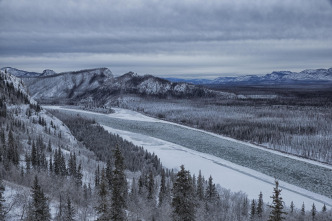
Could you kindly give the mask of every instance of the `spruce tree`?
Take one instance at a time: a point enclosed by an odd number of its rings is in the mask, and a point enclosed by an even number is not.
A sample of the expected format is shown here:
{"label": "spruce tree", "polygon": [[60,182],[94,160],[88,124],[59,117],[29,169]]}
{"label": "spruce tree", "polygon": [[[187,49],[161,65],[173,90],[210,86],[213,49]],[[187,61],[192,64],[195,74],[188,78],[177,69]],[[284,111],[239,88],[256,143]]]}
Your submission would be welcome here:
{"label": "spruce tree", "polygon": [[304,202],[303,202],[301,210],[301,214],[304,218],[305,214],[305,206]]}
{"label": "spruce tree", "polygon": [[17,146],[15,141],[14,138],[13,133],[11,128],[8,134],[8,143],[7,148],[8,146],[7,155],[7,159],[15,165],[18,165],[19,161],[19,156]]}
{"label": "spruce tree", "polygon": [[149,174],[148,189],[148,197],[146,198],[150,199],[153,199],[154,187],[154,179],[152,171],[151,170]]}
{"label": "spruce tree", "polygon": [[82,171],[82,167],[81,163],[79,163],[76,173],[75,178],[75,182],[78,187],[81,187],[82,185],[82,180],[83,176]]}
{"label": "spruce tree", "polygon": [[76,220],[74,219],[75,215],[75,210],[73,206],[72,205],[71,201],[69,197],[67,197],[67,201],[65,209],[64,217],[64,221],[72,221]]}
{"label": "spruce tree", "polygon": [[26,167],[26,172],[29,173],[31,168],[31,157],[27,154],[29,153],[25,153],[25,157]]}
{"label": "spruce tree", "polygon": [[5,212],[5,207],[4,202],[5,204],[5,199],[3,195],[5,190],[5,188],[3,184],[2,178],[0,176],[0,221],[1,221],[5,220],[6,210]]}
{"label": "spruce tree", "polygon": [[249,204],[248,199],[246,195],[243,200],[242,208],[241,213],[241,215],[247,217],[248,215],[248,208],[249,210],[248,204],[248,202]]}
{"label": "spruce tree", "polygon": [[269,218],[269,221],[280,221],[285,219],[285,217],[283,215],[287,213],[283,211],[284,207],[283,202],[281,195],[281,189],[279,189],[279,184],[278,180],[275,180],[275,185],[274,189],[273,194],[271,197],[273,201],[272,200],[272,205],[270,205],[271,210]]}
{"label": "spruce tree", "polygon": [[189,171],[185,170],[183,165],[182,164],[181,169],[178,173],[177,173],[175,182],[173,186],[173,197],[172,201],[173,213],[173,220],[178,221],[190,221],[195,220],[195,198],[191,180],[190,173]]}
{"label": "spruce tree", "polygon": [[101,178],[100,183],[98,187],[98,205],[96,208],[98,215],[99,215],[97,221],[105,221],[110,220],[109,209],[108,190],[107,183],[105,175],[105,171],[106,170],[102,169],[101,174]]}
{"label": "spruce tree", "polygon": [[201,174],[201,170],[200,169],[199,174],[197,180],[197,195],[199,199],[199,200],[203,200],[204,196],[204,192],[203,187],[204,179]]}
{"label": "spruce tree", "polygon": [[316,212],[317,214],[316,208],[314,203],[313,203],[311,211],[312,219],[314,221],[315,220]]}
{"label": "spruce tree", "polygon": [[37,154],[37,150],[34,139],[32,142],[31,157],[31,163],[34,169],[35,168],[37,167],[37,163],[38,159],[36,158],[38,158]]}
{"label": "spruce tree", "polygon": [[107,161],[106,170],[106,179],[107,177],[108,185],[109,189],[111,189],[112,183],[112,175],[113,177],[112,173],[112,169],[111,160],[109,160]]}
{"label": "spruce tree", "polygon": [[111,219],[114,220],[121,221],[126,219],[125,209],[126,207],[127,187],[127,183],[126,178],[124,172],[124,160],[120,150],[118,146],[116,146],[116,148],[114,152],[114,166],[112,182],[112,198],[111,215]]}
{"label": "spruce tree", "polygon": [[263,196],[262,192],[260,192],[257,206],[257,216],[260,218],[262,218],[263,208]]}
{"label": "spruce tree", "polygon": [[61,150],[59,150],[59,155],[60,155],[59,159],[59,163],[60,175],[62,176],[66,176],[68,173],[66,165],[66,162],[63,154]]}
{"label": "spruce tree", "polygon": [[161,175],[161,181],[159,195],[159,206],[161,206],[164,200],[166,193],[166,180],[165,171],[163,168]]}
{"label": "spruce tree", "polygon": [[46,221],[51,219],[50,214],[49,207],[46,196],[45,196],[43,191],[39,185],[37,176],[35,176],[34,185],[33,183],[32,190],[32,211],[29,212],[30,218],[29,216],[29,220],[42,221]]}
{"label": "spruce tree", "polygon": [[254,199],[253,199],[251,204],[250,219],[253,220],[254,220],[256,211],[256,204]]}
{"label": "spruce tree", "polygon": [[294,205],[293,201],[291,201],[290,210],[291,213],[295,212],[294,211],[295,206]]}
{"label": "spruce tree", "polygon": [[51,174],[53,171],[53,163],[52,156],[50,156],[49,161],[49,170]]}
{"label": "spruce tree", "polygon": [[56,216],[56,220],[59,221],[63,220],[64,218],[64,211],[63,198],[61,194],[61,192],[59,196],[59,201],[58,212]]}
{"label": "spruce tree", "polygon": [[322,212],[326,212],[327,210],[325,203],[324,204],[322,208]]}
{"label": "spruce tree", "polygon": [[70,176],[76,177],[76,174],[77,170],[76,172],[77,165],[76,160],[76,156],[75,151],[72,155],[72,153],[70,153],[70,157],[68,163],[68,172]]}
{"label": "spruce tree", "polygon": [[49,140],[47,150],[48,152],[52,152],[52,149],[51,140]]}
{"label": "spruce tree", "polygon": [[98,187],[100,183],[100,170],[99,163],[95,172],[95,187]]}
{"label": "spruce tree", "polygon": [[206,189],[205,198],[209,201],[211,202],[215,200],[218,194],[216,190],[215,183],[214,185],[212,176],[210,176],[208,182],[208,184]]}

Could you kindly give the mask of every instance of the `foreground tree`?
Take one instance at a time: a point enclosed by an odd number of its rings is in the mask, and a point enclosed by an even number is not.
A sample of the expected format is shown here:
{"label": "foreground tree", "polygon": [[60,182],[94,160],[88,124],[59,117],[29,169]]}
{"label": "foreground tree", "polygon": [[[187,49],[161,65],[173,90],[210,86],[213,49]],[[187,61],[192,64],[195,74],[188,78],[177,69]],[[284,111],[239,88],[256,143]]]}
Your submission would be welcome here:
{"label": "foreground tree", "polygon": [[166,180],[165,171],[163,168],[161,175],[161,181],[159,195],[159,206],[161,206],[164,200],[166,193]]}
{"label": "foreground tree", "polygon": [[278,180],[275,180],[275,185],[274,189],[273,196],[271,196],[272,200],[272,205],[270,205],[271,210],[269,218],[269,221],[280,221],[285,219],[285,217],[283,215],[287,213],[282,210],[284,209],[283,202],[281,195],[281,189],[279,189],[279,184]]}
{"label": "foreground tree", "polygon": [[294,201],[291,201],[290,210],[291,213],[295,212],[294,211],[295,206],[293,202]]}
{"label": "foreground tree", "polygon": [[65,217],[64,217],[65,219],[63,220],[68,221],[74,221],[75,219],[74,220],[75,215],[75,211],[72,205],[71,201],[69,197],[67,197],[67,201],[65,209],[65,215],[64,213]]}
{"label": "foreground tree", "polygon": [[111,219],[119,221],[127,219],[126,218],[125,210],[126,206],[127,188],[127,183],[126,178],[124,172],[124,160],[120,150],[118,146],[116,146],[116,148],[114,152],[114,158],[115,158],[113,175],[112,180],[112,198],[111,215]]}
{"label": "foreground tree", "polygon": [[105,175],[105,171],[106,170],[102,169],[101,174],[101,178],[99,186],[97,187],[98,189],[98,205],[96,208],[98,215],[97,221],[105,221],[110,220],[109,211],[109,204],[107,186],[108,188],[107,183]]}
{"label": "foreground tree", "polygon": [[2,181],[2,179],[0,176],[0,221],[5,220],[5,216],[6,214],[4,205],[5,201],[3,194],[5,190],[5,188]]}
{"label": "foreground tree", "polygon": [[315,220],[316,212],[317,214],[316,208],[314,203],[313,203],[311,211],[312,219],[314,221]]}
{"label": "foreground tree", "polygon": [[194,192],[190,175],[190,172],[184,169],[184,167],[182,164],[181,169],[177,174],[176,179],[176,180],[173,187],[173,197],[172,201],[173,213],[173,220],[178,221],[191,221],[195,220],[195,201]]}
{"label": "foreground tree", "polygon": [[260,218],[262,218],[263,210],[263,196],[262,192],[260,192],[257,206],[257,216]]}
{"label": "foreground tree", "polygon": [[47,201],[47,197],[45,195],[38,182],[38,180],[37,176],[35,176],[34,185],[33,183],[32,190],[32,203],[30,206],[27,220],[40,221],[47,221],[51,219],[49,206]]}
{"label": "foreground tree", "polygon": [[254,198],[251,203],[250,219],[250,220],[254,220],[255,219],[256,209],[256,204]]}

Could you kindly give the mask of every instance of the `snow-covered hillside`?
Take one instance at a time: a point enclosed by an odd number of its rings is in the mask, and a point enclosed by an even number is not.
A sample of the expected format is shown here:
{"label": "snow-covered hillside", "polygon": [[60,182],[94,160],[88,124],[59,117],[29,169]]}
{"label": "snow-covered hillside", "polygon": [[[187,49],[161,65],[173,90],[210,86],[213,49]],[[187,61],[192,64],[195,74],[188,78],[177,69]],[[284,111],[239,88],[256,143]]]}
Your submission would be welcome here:
{"label": "snow-covered hillside", "polygon": [[5,71],[0,70],[0,76],[2,80],[3,78],[3,83],[10,85],[12,85],[15,91],[20,93],[27,98],[27,101],[25,102],[35,105],[38,103],[32,98],[31,98],[27,91],[27,89],[23,83],[23,80],[18,78],[11,74],[5,73]]}
{"label": "snow-covered hillside", "polygon": [[115,78],[110,70],[106,68],[93,69],[89,70],[83,70],[75,72],[67,72],[58,74],[51,70],[46,70],[40,74],[21,71],[13,68],[4,68],[5,71],[21,78],[27,86],[33,98],[44,103],[69,103],[73,102],[78,103],[91,103],[91,101],[97,102],[100,106],[112,99],[129,94],[140,96],[152,96],[165,98],[171,96],[184,98],[217,96],[224,97],[235,96],[232,94],[213,91],[205,88],[185,83],[173,83],[169,81],[149,75],[140,76],[132,72],[123,75]]}
{"label": "snow-covered hillside", "polygon": [[[72,185],[69,180],[63,180],[61,185],[48,174],[44,167],[48,168],[50,161],[52,163],[53,153],[60,150],[63,155],[65,161],[69,160],[71,154],[75,153],[77,157],[76,160],[81,163],[82,173],[82,185],[93,185],[95,168],[98,164],[103,165],[103,163],[96,160],[94,153],[88,150],[81,144],[77,140],[65,124],[44,109],[41,108],[34,99],[30,97],[25,87],[22,83],[22,79],[17,78],[14,76],[1,70],[0,73],[0,97],[1,109],[5,103],[5,110],[6,114],[1,113],[0,118],[0,132],[2,137],[0,143],[0,159],[1,177],[4,181],[4,197],[5,202],[1,202],[6,212],[6,220],[18,220],[26,216],[28,203],[31,198],[31,187],[33,176],[37,175],[39,177],[41,186],[44,190],[49,200],[52,218],[58,213],[59,198],[59,194],[64,191]],[[38,150],[40,166],[31,165],[33,148],[37,146],[43,146],[43,148]],[[12,165],[7,161],[12,159],[8,153],[17,153],[17,165]],[[76,209],[77,214],[82,215],[83,212],[81,208],[73,202]],[[14,138],[14,146],[10,145],[10,133],[12,133]]]}

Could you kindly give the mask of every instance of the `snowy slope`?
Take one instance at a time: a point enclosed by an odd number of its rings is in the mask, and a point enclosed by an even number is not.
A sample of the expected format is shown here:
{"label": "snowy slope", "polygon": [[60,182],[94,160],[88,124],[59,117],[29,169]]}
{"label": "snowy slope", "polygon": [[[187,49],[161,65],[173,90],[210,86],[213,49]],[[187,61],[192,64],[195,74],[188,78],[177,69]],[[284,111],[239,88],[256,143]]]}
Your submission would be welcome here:
{"label": "snowy slope", "polygon": [[3,72],[5,71],[0,70],[0,74],[2,79],[4,79],[4,83],[11,84],[13,85],[16,91],[18,91],[24,95],[28,98],[28,102],[31,104],[35,105],[38,103],[32,98],[31,98],[27,91],[27,89],[23,83],[23,81],[15,76],[8,73]]}
{"label": "snowy slope", "polygon": [[9,73],[15,76],[20,78],[27,77],[35,77],[41,75],[40,73],[33,72],[29,72],[21,70],[15,68],[7,67],[3,67],[5,68],[1,68],[1,70],[7,73]]}
{"label": "snowy slope", "polygon": [[22,78],[28,87],[30,92],[35,99],[40,100],[57,100],[73,98],[83,95],[88,92],[96,89],[106,82],[113,80],[113,76],[110,70],[106,68],[96,69],[74,72],[68,72],[57,74],[50,70],[46,70],[41,74],[39,76]]}

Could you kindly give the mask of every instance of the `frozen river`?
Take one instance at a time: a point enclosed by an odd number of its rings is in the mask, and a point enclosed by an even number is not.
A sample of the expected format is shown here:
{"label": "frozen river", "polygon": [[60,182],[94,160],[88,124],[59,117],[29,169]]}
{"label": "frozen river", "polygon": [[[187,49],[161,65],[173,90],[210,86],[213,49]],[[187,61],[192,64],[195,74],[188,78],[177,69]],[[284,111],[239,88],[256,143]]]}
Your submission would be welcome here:
{"label": "frozen river", "polygon": [[223,187],[235,191],[241,191],[247,193],[250,198],[257,198],[260,191],[263,193],[265,202],[270,201],[269,197],[272,193],[274,182],[274,177],[279,178],[282,190],[282,196],[288,206],[292,200],[299,209],[303,201],[308,209],[313,202],[320,208],[324,202],[328,207],[332,207],[332,167],[318,163],[293,157],[267,150],[253,145],[194,129],[148,117],[133,111],[115,108],[116,113],[107,115],[80,110],[66,109],[58,107],[44,107],[77,114],[78,112],[81,116],[94,119],[107,130],[117,134],[137,145],[142,146],[149,151],[157,154],[164,166],[171,169],[178,168],[182,164],[193,173],[198,174],[199,169],[207,179],[211,174],[215,182]]}

